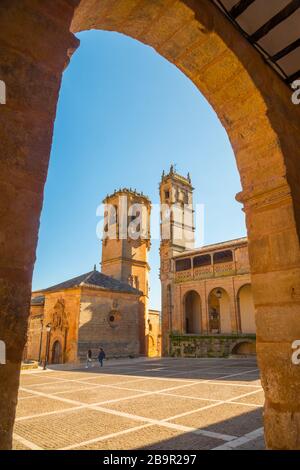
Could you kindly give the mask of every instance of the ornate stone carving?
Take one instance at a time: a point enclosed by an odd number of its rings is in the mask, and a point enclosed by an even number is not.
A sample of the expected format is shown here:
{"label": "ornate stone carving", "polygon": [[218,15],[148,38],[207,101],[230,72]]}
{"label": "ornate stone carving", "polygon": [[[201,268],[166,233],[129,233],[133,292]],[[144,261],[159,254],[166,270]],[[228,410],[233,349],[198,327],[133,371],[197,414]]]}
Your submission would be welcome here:
{"label": "ornate stone carving", "polygon": [[65,309],[65,303],[64,299],[58,299],[54,307],[54,309],[52,317],[52,326],[53,330],[57,329],[62,330],[68,328],[68,322],[67,315]]}

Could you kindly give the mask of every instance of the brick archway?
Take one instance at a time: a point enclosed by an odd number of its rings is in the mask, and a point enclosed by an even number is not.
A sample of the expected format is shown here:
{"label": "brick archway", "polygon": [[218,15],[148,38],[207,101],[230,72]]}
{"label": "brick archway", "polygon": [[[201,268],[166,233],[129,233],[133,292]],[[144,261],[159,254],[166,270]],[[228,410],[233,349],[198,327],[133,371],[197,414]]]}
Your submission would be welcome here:
{"label": "brick archway", "polygon": [[6,83],[7,102],[0,110],[0,135],[2,146],[0,161],[0,235],[1,256],[0,263],[0,330],[7,347],[7,365],[0,368],[0,448],[10,448],[22,354],[26,339],[27,317],[29,310],[31,283],[45,179],[47,172],[56,107],[62,72],[78,42],[71,32],[94,28],[118,31],[150,45],[191,79],[212,105],[226,129],[234,150],[243,188],[237,198],[245,205],[254,298],[257,314],[257,352],[266,396],[265,415],[265,432],[268,448],[299,448],[300,408],[298,393],[300,382],[299,368],[291,365],[291,342],[300,338],[299,306],[300,302],[300,256],[299,249],[300,215],[299,155],[300,141],[300,111],[292,104],[290,91],[209,0],[59,0],[52,2],[37,0],[2,0],[0,8],[0,39],[2,50],[0,77]]}

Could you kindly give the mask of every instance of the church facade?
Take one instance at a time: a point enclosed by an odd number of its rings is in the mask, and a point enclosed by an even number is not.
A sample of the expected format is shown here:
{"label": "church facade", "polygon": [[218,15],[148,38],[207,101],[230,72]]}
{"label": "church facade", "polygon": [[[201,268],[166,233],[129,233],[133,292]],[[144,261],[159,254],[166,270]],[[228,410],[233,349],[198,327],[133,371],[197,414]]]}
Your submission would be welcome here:
{"label": "church facade", "polygon": [[194,222],[193,189],[190,176],[184,177],[176,173],[172,166],[168,175],[163,174],[160,185],[161,217],[160,274],[162,290],[162,323],[163,355],[210,356],[223,356],[235,353],[255,354],[255,311],[252,294],[247,238],[223,242],[198,248],[194,248],[194,239],[195,227]]}
{"label": "church facade", "polygon": [[107,357],[135,357],[141,355],[154,357],[160,355],[161,336],[160,331],[160,312],[149,309],[149,274],[148,253],[150,246],[150,236],[147,226],[145,236],[133,237],[127,236],[127,231],[136,217],[130,214],[130,208],[137,206],[143,210],[146,222],[150,220],[151,203],[147,197],[130,189],[120,189],[104,199],[105,210],[103,231],[101,272],[95,270],[38,292],[34,292],[32,296],[27,345],[24,354],[25,358],[42,362],[46,358],[48,363],[74,363],[85,359],[88,349],[92,350],[93,356],[96,357],[99,347],[103,347]]}
{"label": "church facade", "polygon": [[73,363],[85,359],[88,349],[92,350],[93,356],[96,357],[100,346],[103,347],[108,357],[136,356],[140,355],[139,331],[140,307],[141,292],[125,283],[120,282],[95,270],[33,294],[26,355],[27,359],[43,361],[47,358],[47,363]]}

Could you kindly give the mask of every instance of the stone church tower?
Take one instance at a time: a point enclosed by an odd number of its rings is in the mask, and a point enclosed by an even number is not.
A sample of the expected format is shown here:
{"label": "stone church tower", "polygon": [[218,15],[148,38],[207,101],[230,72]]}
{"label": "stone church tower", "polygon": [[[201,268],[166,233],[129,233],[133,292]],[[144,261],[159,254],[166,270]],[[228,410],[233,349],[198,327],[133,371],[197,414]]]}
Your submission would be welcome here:
{"label": "stone church tower", "polygon": [[168,337],[172,329],[173,297],[173,283],[171,265],[171,261],[173,256],[194,248],[194,231],[193,188],[191,182],[190,176],[184,177],[176,173],[172,164],[168,174],[163,173],[159,188],[160,192],[161,214],[161,233],[160,256],[160,268],[161,290],[162,301],[161,305],[162,311],[162,353],[167,355],[169,346]]}
{"label": "stone church tower", "polygon": [[147,355],[148,343],[147,339],[148,335],[149,287],[149,274],[150,268],[148,262],[148,252],[150,248],[150,222],[151,202],[143,193],[139,193],[130,189],[121,189],[108,196],[103,201],[106,207],[103,238],[102,243],[102,273],[128,284],[142,292],[140,304],[140,342],[141,348],[140,353]]}

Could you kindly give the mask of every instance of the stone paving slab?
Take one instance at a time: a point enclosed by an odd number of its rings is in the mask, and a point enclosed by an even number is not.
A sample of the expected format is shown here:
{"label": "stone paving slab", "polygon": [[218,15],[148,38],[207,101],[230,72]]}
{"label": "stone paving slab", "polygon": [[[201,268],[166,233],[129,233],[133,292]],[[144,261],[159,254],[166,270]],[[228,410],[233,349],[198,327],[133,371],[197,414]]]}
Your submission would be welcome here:
{"label": "stone paving slab", "polygon": [[19,389],[18,395],[18,399],[23,398],[33,397],[34,395],[32,393],[25,391]]}
{"label": "stone paving slab", "polygon": [[213,438],[165,428],[160,426],[155,425],[115,437],[103,440],[76,448],[79,450],[130,450],[134,449],[151,450],[186,450],[187,448],[190,450],[199,450],[210,449],[223,443],[221,440]]}
{"label": "stone paving slab", "polygon": [[47,382],[58,383],[61,381],[56,378],[50,375],[44,376],[41,372],[38,376],[38,374],[32,374],[32,377],[28,374],[24,375],[25,376],[21,375],[20,384],[21,387],[25,387],[34,385],[38,385]]}
{"label": "stone paving slab", "polygon": [[206,383],[201,383],[199,384],[191,385],[181,389],[173,390],[171,394],[178,395],[183,395],[192,397],[209,399],[216,400],[223,400],[221,401],[232,399],[246,393],[257,392],[257,388],[253,387],[248,387],[236,386],[225,384],[221,387],[218,385]]}
{"label": "stone paving slab", "polygon": [[259,378],[258,374],[254,374],[251,373],[247,374],[233,377],[221,378],[217,378],[217,381],[221,383],[233,383],[237,385],[242,384],[248,384],[261,386],[261,382]]}
{"label": "stone paving slab", "polygon": [[13,441],[13,450],[30,450],[30,448],[19,442],[15,439]]}
{"label": "stone paving slab", "polygon": [[192,427],[200,428],[204,430],[231,435],[242,436],[255,430],[262,427],[262,408],[251,408],[244,405],[231,404],[226,403],[207,409],[179,418],[170,420],[170,422],[187,426]]}
{"label": "stone paving slab", "polygon": [[143,360],[124,364],[120,361],[113,364],[107,361],[103,368],[82,369],[70,370],[41,370],[21,373],[21,382],[25,390],[20,390],[15,431],[14,449],[111,449],[126,449],[143,448],[148,449],[195,450],[220,448],[235,449],[248,449],[265,448],[261,437],[263,396],[255,360],[203,359],[182,359],[164,358],[160,360]]}
{"label": "stone paving slab", "polygon": [[148,418],[159,419],[165,419],[184,412],[193,411],[214,402],[210,402],[202,400],[195,400],[187,398],[177,397],[172,397],[160,395],[151,395],[145,397],[135,398],[115,403],[104,405],[105,408],[107,408]]}
{"label": "stone paving slab", "polygon": [[35,418],[17,422],[15,426],[15,431],[19,436],[23,437],[44,449],[58,449],[97,437],[133,427],[137,425],[137,421],[126,418],[112,415],[99,411],[87,409],[82,409],[66,412],[62,415],[58,414]]}
{"label": "stone paving slab", "polygon": [[93,375],[93,372],[95,375],[99,373],[98,369],[94,371],[93,369],[84,369],[81,371],[54,371],[50,373],[47,375],[47,379],[50,378],[56,379],[58,381],[62,379],[67,380],[79,380],[89,378]]}
{"label": "stone paving slab", "polygon": [[236,449],[238,450],[264,450],[266,449],[265,444],[264,437],[258,437],[252,441],[248,442],[245,444],[243,444]]}
{"label": "stone paving slab", "polygon": [[60,381],[53,384],[52,383],[48,383],[43,385],[39,385],[32,387],[32,391],[40,392],[48,394],[53,394],[66,391],[75,390],[81,387],[90,387],[94,385],[90,383],[88,384],[83,384],[79,382],[73,381]]}
{"label": "stone paving slab", "polygon": [[96,403],[100,403],[109,400],[125,398],[129,398],[132,396],[137,394],[137,391],[135,390],[130,391],[130,390],[119,389],[110,387],[103,387],[99,385],[95,388],[91,389],[84,389],[76,391],[70,392],[64,392],[59,394],[60,397],[78,401],[89,404]]}
{"label": "stone paving slab", "polygon": [[111,374],[107,375],[103,374],[99,375],[93,375],[93,373],[91,377],[85,377],[79,380],[82,380],[87,383],[92,384],[107,385],[118,384],[124,382],[128,382],[138,380],[136,379],[140,378],[135,375],[115,375]]}
{"label": "stone paving slab", "polygon": [[264,392],[262,391],[258,391],[258,393],[245,397],[236,400],[232,400],[233,402],[237,401],[240,403],[244,403],[263,406],[265,401]]}
{"label": "stone paving slab", "polygon": [[17,407],[16,417],[17,419],[22,417],[34,415],[48,412],[57,411],[65,409],[74,407],[74,405],[66,403],[56,400],[38,396],[35,396],[32,398],[24,400],[20,400]]}
{"label": "stone paving slab", "polygon": [[156,380],[143,379],[132,382],[127,383],[125,386],[130,389],[134,390],[149,391],[157,391],[174,387],[178,387],[184,385],[189,385],[190,382],[181,380],[176,380],[176,381],[171,379],[167,380],[157,378]]}
{"label": "stone paving slab", "polygon": [[191,380],[209,380],[217,378],[220,378],[224,376],[224,370],[221,372],[214,372],[207,370],[202,370],[204,371],[198,370],[194,370],[196,371],[191,371],[179,372],[172,374],[173,379],[174,378],[179,378]]}

